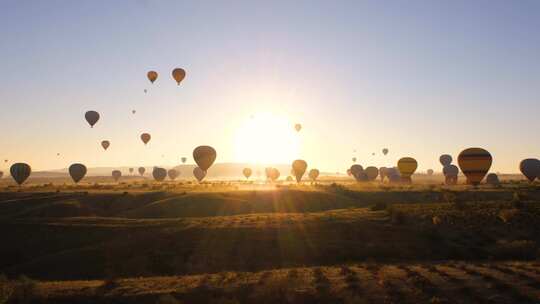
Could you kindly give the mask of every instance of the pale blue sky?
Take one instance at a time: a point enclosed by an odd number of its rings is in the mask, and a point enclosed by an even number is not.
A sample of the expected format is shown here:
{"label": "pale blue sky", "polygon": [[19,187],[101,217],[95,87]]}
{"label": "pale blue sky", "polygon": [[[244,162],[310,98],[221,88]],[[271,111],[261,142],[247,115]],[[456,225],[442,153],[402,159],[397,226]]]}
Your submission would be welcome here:
{"label": "pale blue sky", "polygon": [[[0,118],[3,134],[0,158],[28,162],[36,169],[63,168],[76,161],[92,166],[133,165],[174,165],[197,145],[210,144],[218,150],[218,162],[239,161],[237,132],[253,114],[266,113],[304,124],[304,128],[298,136],[299,149],[281,155],[304,158],[315,167],[330,171],[344,171],[354,154],[362,165],[394,165],[400,156],[417,157],[420,171],[431,167],[439,171],[438,156],[443,153],[458,154],[464,147],[479,146],[489,149],[494,157],[494,171],[516,172],[519,161],[526,157],[539,157],[540,109],[540,1],[167,1],[0,1]],[[94,129],[89,129],[83,118],[85,110],[98,110],[103,116]],[[174,67],[184,67],[188,74],[179,89],[169,76]],[[145,130],[153,134],[149,148],[142,146],[137,137]],[[149,69],[159,71],[160,77],[152,87],[144,76]],[[111,141],[111,149],[104,153],[98,144],[103,138]],[[385,158],[379,155],[384,146],[392,152]]]}

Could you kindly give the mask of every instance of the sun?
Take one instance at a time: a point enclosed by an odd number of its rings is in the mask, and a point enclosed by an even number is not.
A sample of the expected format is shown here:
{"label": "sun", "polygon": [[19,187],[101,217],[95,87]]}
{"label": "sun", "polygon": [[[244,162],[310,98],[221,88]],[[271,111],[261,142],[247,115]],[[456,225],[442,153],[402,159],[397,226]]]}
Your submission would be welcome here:
{"label": "sun", "polygon": [[256,164],[286,164],[290,163],[299,156],[300,148],[300,141],[299,134],[294,129],[294,124],[285,117],[275,115],[271,113],[261,113],[252,115],[242,123],[236,133],[235,142],[235,154],[237,162]]}

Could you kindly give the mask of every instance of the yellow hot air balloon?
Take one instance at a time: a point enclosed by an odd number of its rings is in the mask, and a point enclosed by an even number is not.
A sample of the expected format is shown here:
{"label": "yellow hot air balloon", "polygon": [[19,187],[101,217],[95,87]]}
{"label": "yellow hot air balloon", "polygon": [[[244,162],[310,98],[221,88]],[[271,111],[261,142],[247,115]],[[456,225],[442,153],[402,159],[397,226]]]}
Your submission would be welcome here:
{"label": "yellow hot air balloon", "polygon": [[106,150],[107,150],[110,145],[110,142],[107,140],[103,140],[101,143],[101,144],[105,151]]}
{"label": "yellow hot air balloon", "polygon": [[10,167],[10,171],[11,175],[16,182],[20,185],[25,182],[30,175],[31,173],[31,168],[28,164],[24,163],[15,163]]}
{"label": "yellow hot air balloon", "polygon": [[413,158],[409,157],[402,157],[398,162],[398,169],[402,178],[402,181],[407,182],[411,182],[411,176],[416,170],[418,165],[417,161]]}
{"label": "yellow hot air balloon", "polygon": [[171,169],[167,171],[168,177],[172,180],[174,181],[180,174],[180,172],[175,169]]}
{"label": "yellow hot air balloon", "polygon": [[242,172],[246,179],[250,179],[249,178],[252,174],[252,169],[248,168],[244,168]]}
{"label": "yellow hot air balloon", "polygon": [[138,171],[141,176],[143,176],[146,170],[144,167],[140,167],[139,166]]}
{"label": "yellow hot air balloon", "polygon": [[112,172],[112,176],[115,182],[117,182],[120,178],[122,175],[121,171],[117,170],[113,170]]}
{"label": "yellow hot air balloon", "polygon": [[152,173],[152,175],[156,181],[161,182],[167,177],[167,170],[163,168],[155,167],[154,166]]}
{"label": "yellow hot air balloon", "polygon": [[173,79],[177,82],[178,85],[180,85],[180,82],[185,78],[186,74],[185,70],[181,68],[177,68],[172,71],[172,75]]}
{"label": "yellow hot air balloon", "polygon": [[99,113],[95,111],[87,111],[85,114],[85,118],[87,122],[88,122],[92,129],[95,124],[96,124],[100,117]]}
{"label": "yellow hot air balloon", "polygon": [[484,149],[480,148],[469,148],[464,150],[459,154],[458,159],[458,163],[460,168],[463,173],[467,178],[468,183],[476,186],[480,183],[489,170],[491,166],[492,162],[492,157],[490,153]]}
{"label": "yellow hot air balloon", "polygon": [[204,178],[206,175],[206,171],[205,171],[198,167],[195,167],[193,171],[193,174],[200,183]]}
{"label": "yellow hot air balloon", "polygon": [[196,163],[203,171],[207,171],[214,162],[217,156],[215,149],[209,146],[200,146],[196,148],[195,148],[193,152],[193,157]]}
{"label": "yellow hot air balloon", "polygon": [[153,83],[157,80],[158,76],[158,73],[154,71],[150,71],[147,73],[147,77],[151,83]]}
{"label": "yellow hot air balloon", "polygon": [[87,171],[87,169],[85,165],[77,163],[75,163],[70,166],[68,170],[70,175],[75,183],[78,183],[86,175]]}
{"label": "yellow hot air balloon", "polygon": [[294,174],[298,183],[300,182],[307,168],[307,162],[306,162],[303,160],[295,160],[292,164],[292,169],[294,170]]}
{"label": "yellow hot air balloon", "polygon": [[302,129],[302,125],[298,123],[294,125],[294,127],[297,132],[298,132]]}
{"label": "yellow hot air balloon", "polygon": [[311,180],[314,181],[317,179],[320,173],[321,172],[317,169],[312,169],[310,170],[308,175]]}
{"label": "yellow hot air balloon", "polygon": [[152,136],[148,133],[142,133],[140,136],[140,137],[142,141],[145,145],[150,141],[151,137]]}

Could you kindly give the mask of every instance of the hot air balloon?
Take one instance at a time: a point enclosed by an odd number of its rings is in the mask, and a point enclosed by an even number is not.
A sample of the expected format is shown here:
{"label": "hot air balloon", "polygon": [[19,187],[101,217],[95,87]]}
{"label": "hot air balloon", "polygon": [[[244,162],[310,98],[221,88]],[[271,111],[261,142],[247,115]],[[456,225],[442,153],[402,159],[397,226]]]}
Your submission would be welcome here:
{"label": "hot air balloon", "polygon": [[204,178],[206,175],[206,171],[205,171],[198,167],[195,167],[193,171],[193,174],[200,183]]}
{"label": "hot air balloon", "polygon": [[196,163],[203,171],[207,171],[214,162],[216,158],[217,154],[214,148],[213,148],[209,146],[200,146],[196,148],[195,148],[193,152],[193,157]]}
{"label": "hot air balloon", "polygon": [[134,172],[134,168],[130,168],[128,169],[130,174],[132,174]]}
{"label": "hot air balloon", "polygon": [[417,161],[413,158],[409,157],[402,157],[398,162],[398,169],[400,173],[403,182],[411,183],[411,176],[416,170],[418,165]]}
{"label": "hot air balloon", "polygon": [[57,156],[60,156],[60,153],[57,153]]}
{"label": "hot air balloon", "polygon": [[3,171],[0,171],[0,180],[3,176]]}
{"label": "hot air balloon", "polygon": [[147,77],[151,83],[154,83],[156,79],[157,81],[158,75],[158,73],[154,71],[150,71],[147,73]]}
{"label": "hot air balloon", "polygon": [[386,167],[383,167],[379,168],[379,175],[382,183],[383,181],[384,183],[384,178],[387,177],[387,169]]}
{"label": "hot air balloon", "polygon": [[532,182],[539,176],[540,172],[540,160],[532,158],[528,158],[530,159],[525,159],[520,162],[519,168],[523,175],[531,182]]}
{"label": "hot air balloon", "polygon": [[434,174],[434,170],[432,169],[428,169],[427,171],[427,175],[430,176],[432,176]]}
{"label": "hot air balloon", "polygon": [[497,174],[493,173],[491,173],[486,176],[486,182],[491,185],[494,186],[498,186],[500,183],[500,181]]}
{"label": "hot air balloon", "polygon": [[292,182],[293,180],[292,176],[287,176],[286,179],[287,182]]}
{"label": "hot air balloon", "polygon": [[140,136],[140,137],[142,141],[145,145],[150,141],[151,137],[151,135],[147,133],[142,133]]}
{"label": "hot air balloon", "polygon": [[458,163],[461,170],[467,178],[468,183],[476,186],[480,183],[489,170],[491,166],[492,162],[492,157],[490,153],[484,149],[480,148],[468,148],[460,153],[458,157]]}
{"label": "hot air balloon", "polygon": [[292,164],[292,169],[294,170],[294,174],[298,183],[300,182],[307,168],[307,162],[306,162],[303,160],[295,160]]}
{"label": "hot air balloon", "polygon": [[351,169],[347,169],[346,173],[347,173],[348,176],[352,176],[352,174]]}
{"label": "hot air balloon", "polygon": [[147,93],[147,89],[144,89],[144,93],[146,94]]}
{"label": "hot air balloon", "polygon": [[446,166],[450,165],[452,163],[452,159],[451,155],[445,154],[444,154],[440,156],[439,160],[443,167]]}
{"label": "hot air balloon", "polygon": [[309,178],[313,181],[315,181],[318,177],[320,173],[318,169],[311,169],[308,174]]}
{"label": "hot air balloon", "polygon": [[457,184],[457,182],[459,170],[457,166],[449,164],[443,167],[443,173],[445,177],[445,183],[449,185],[453,185]]}
{"label": "hot air balloon", "polygon": [[182,157],[181,160],[181,161],[184,165],[187,160],[187,158],[186,157]]}
{"label": "hot air balloon", "polygon": [[389,151],[388,148],[383,148],[382,151],[383,154],[386,155],[387,155]]}
{"label": "hot air balloon", "polygon": [[136,110],[132,110],[132,114],[136,114]]}
{"label": "hot air balloon", "polygon": [[269,168],[268,176],[271,181],[274,182],[279,179],[280,175],[280,171],[276,168]]}
{"label": "hot air balloon", "polygon": [[115,182],[117,182],[120,178],[122,175],[121,171],[119,170],[113,170],[112,172],[112,176]]}
{"label": "hot air balloon", "polygon": [[[386,172],[386,176],[388,177],[390,183],[396,183],[401,181],[402,179],[400,175],[400,171],[396,168],[395,167],[393,168],[387,168]],[[409,179],[410,181],[410,176]]]}
{"label": "hot air balloon", "polygon": [[248,168],[244,168],[242,172],[246,179],[250,179],[249,178],[252,174],[252,169]]}
{"label": "hot air balloon", "polygon": [[107,140],[104,140],[101,142],[101,146],[105,149],[103,150],[107,150],[110,145],[110,142]]}
{"label": "hot air balloon", "polygon": [[375,153],[372,153],[372,156],[375,156]]}
{"label": "hot air balloon", "polygon": [[368,180],[370,181],[374,181],[377,177],[379,175],[379,171],[376,167],[372,166],[368,166],[370,167],[365,168],[364,173],[365,173]]}
{"label": "hot air balloon", "polygon": [[4,162],[6,163],[10,160],[7,159],[5,159]]}
{"label": "hot air balloon", "polygon": [[99,113],[95,111],[87,111],[85,114],[85,118],[87,122],[88,122],[92,129],[95,124],[96,124],[100,117]]}
{"label": "hot air balloon", "polygon": [[10,171],[11,175],[16,182],[20,185],[25,182],[28,177],[30,176],[31,172],[31,168],[28,164],[22,163],[16,163],[11,166]]}
{"label": "hot air balloon", "polygon": [[355,157],[353,157],[352,160],[354,162],[356,162],[357,158]]}
{"label": "hot air balloon", "polygon": [[158,167],[154,167],[152,173],[152,175],[156,181],[161,182],[167,177],[167,170],[163,168]]}
{"label": "hot air balloon", "polygon": [[167,171],[167,173],[170,179],[174,181],[180,174],[179,171],[178,171],[174,169],[171,169]]}
{"label": "hot air balloon", "polygon": [[71,177],[75,183],[77,183],[81,180],[83,179],[87,172],[87,169],[85,165],[79,163],[75,163],[70,166],[68,170]]}
{"label": "hot air balloon", "polygon": [[142,177],[144,175],[145,171],[146,171],[144,167],[139,167],[138,170],[139,173]]}
{"label": "hot air balloon", "polygon": [[298,123],[294,125],[294,127],[297,132],[298,132],[302,129],[302,125]]}
{"label": "hot air balloon", "polygon": [[185,77],[186,73],[184,69],[180,68],[177,68],[172,71],[172,76],[175,81],[176,81],[179,86],[180,84],[180,83]]}

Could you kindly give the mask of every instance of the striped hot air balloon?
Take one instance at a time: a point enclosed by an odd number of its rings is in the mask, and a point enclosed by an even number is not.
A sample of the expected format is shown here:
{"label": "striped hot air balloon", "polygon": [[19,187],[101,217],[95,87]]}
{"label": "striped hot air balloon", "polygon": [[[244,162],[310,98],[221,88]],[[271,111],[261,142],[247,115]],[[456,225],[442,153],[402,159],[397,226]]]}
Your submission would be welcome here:
{"label": "striped hot air balloon", "polygon": [[467,178],[467,182],[475,186],[479,184],[485,176],[489,170],[491,166],[492,162],[492,157],[490,153],[484,149],[480,148],[469,148],[464,150],[459,154],[458,159],[458,163],[460,168],[463,173]]}
{"label": "striped hot air balloon", "polygon": [[418,164],[416,160],[414,158],[410,157],[402,157],[398,162],[398,169],[400,173],[403,182],[407,182],[410,183],[412,174],[417,170]]}

